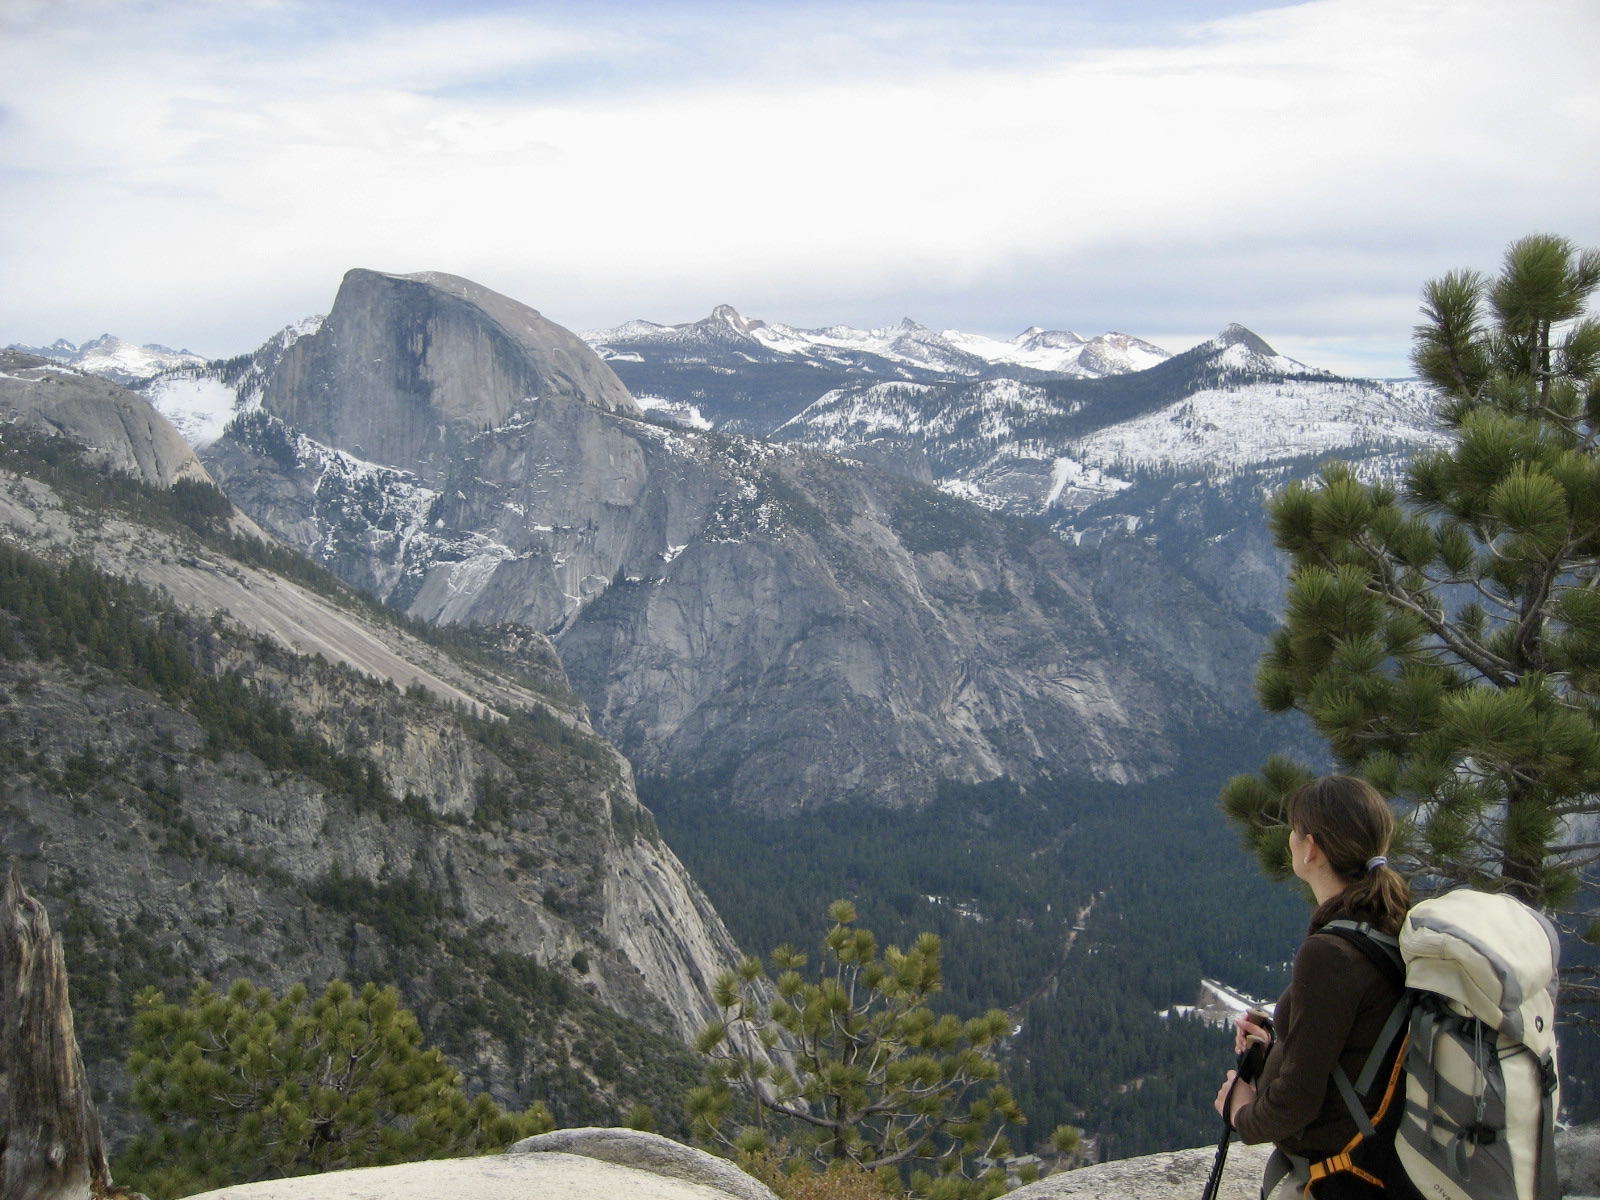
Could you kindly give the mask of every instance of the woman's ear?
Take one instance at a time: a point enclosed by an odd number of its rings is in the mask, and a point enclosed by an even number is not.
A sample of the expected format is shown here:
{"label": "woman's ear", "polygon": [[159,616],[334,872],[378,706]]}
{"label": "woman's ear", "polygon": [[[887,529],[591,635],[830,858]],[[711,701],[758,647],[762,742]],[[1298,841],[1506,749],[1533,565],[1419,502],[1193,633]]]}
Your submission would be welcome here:
{"label": "woman's ear", "polygon": [[1308,867],[1320,856],[1320,849],[1315,842],[1314,835],[1306,834],[1302,836],[1302,864]]}

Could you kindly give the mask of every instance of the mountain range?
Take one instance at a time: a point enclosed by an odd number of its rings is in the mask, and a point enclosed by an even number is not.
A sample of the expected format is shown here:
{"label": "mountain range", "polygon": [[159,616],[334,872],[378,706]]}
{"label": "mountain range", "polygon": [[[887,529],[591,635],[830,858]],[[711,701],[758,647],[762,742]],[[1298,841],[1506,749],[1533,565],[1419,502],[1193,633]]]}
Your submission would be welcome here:
{"label": "mountain range", "polygon": [[745,318],[728,305],[689,325],[629,324],[576,337],[512,300],[455,277],[351,271],[327,317],[307,318],[246,357],[163,372],[143,390],[192,439],[226,492],[261,525],[350,582],[430,623],[517,622],[547,631],[599,725],[650,779],[692,780],[733,803],[780,814],[847,797],[920,805],[944,779],[1153,779],[1173,770],[1188,738],[1254,726],[1247,665],[1254,639],[1275,616],[1283,576],[1258,508],[1264,493],[1331,453],[1384,473],[1433,440],[1423,389],[1413,383],[1345,379],[1286,358],[1238,325],[1176,357],[1134,337],[1030,330],[1009,342],[921,327],[799,329]]}
{"label": "mountain range", "polygon": [[605,359],[643,406],[682,424],[765,437],[826,391],[874,380],[938,383],[954,379],[1037,378],[1054,376],[1097,377],[1139,370],[1168,357],[1160,348],[1125,334],[1107,333],[1087,340],[1072,332],[1030,328],[1008,342],[949,329],[938,334],[907,318],[896,326],[865,331],[841,325],[809,330],[742,317],[732,306],[720,305],[703,320],[673,326],[635,320],[613,329],[588,331],[581,336]]}
{"label": "mountain range", "polygon": [[1243,662],[1254,635],[1137,539],[1106,546],[1077,545],[1007,513],[991,512],[901,475],[803,446],[651,423],[607,363],[531,309],[456,277],[351,271],[316,331],[270,343],[255,361],[157,380],[156,403],[175,379],[259,380],[259,402],[200,452],[208,470],[246,514],[343,578],[428,623],[520,623],[547,631],[600,727],[645,775],[694,779],[732,803],[780,814],[853,797],[895,805],[924,803],[943,779],[1148,779],[1174,770],[1186,738],[1245,721],[1252,705]]}
{"label": "mountain range", "polygon": [[[168,446],[169,482],[226,493],[208,517],[132,533],[127,512],[84,518],[71,548],[188,606],[177,616],[146,600],[152,621],[186,629],[220,607],[218,633],[194,628],[185,652],[281,705],[294,736],[374,767],[390,800],[375,810],[235,745],[211,768],[199,733],[178,744],[181,805],[90,820],[67,799],[31,802],[22,850],[41,871],[57,842],[79,854],[110,841],[118,864],[84,918],[110,944],[137,864],[155,862],[154,893],[184,892],[195,874],[181,856],[218,855],[236,834],[275,875],[226,885],[233,914],[300,911],[305,934],[292,947],[269,920],[259,946],[212,900],[200,933],[166,902],[144,905],[145,951],[122,951],[102,1011],[126,999],[136,956],[191,944],[163,979],[274,964],[273,977],[402,976],[475,1083],[513,1100],[550,1087],[563,1117],[662,1095],[665,1084],[583,1055],[590,1034],[628,1059],[649,1037],[680,1036],[704,1015],[705,981],[735,950],[655,824],[713,892],[747,951],[807,936],[802,917],[838,894],[855,896],[883,929],[938,928],[967,967],[950,984],[962,1003],[1018,1005],[1029,1112],[1043,1127],[1101,1112],[1110,1143],[1129,1149],[1210,1127],[1174,1071],[1202,1070],[1204,1033],[1151,1024],[1205,973],[1268,990],[1290,930],[1234,922],[1239,879],[1217,891],[1232,839],[1209,808],[1221,777],[1307,735],[1260,719],[1250,670],[1280,604],[1284,573],[1260,512],[1265,493],[1335,455],[1382,475],[1437,438],[1416,384],[1342,378],[1286,358],[1240,326],[1177,356],[1125,335],[1030,330],[1009,341],[920,327],[793,329],[718,309],[702,321],[571,334],[523,304],[454,275],[349,272],[326,316],[299,321],[245,356],[164,370],[137,387],[197,451]],[[111,419],[136,431],[137,398],[68,365],[11,362],[1,370],[39,392],[108,389],[84,454],[103,471]],[[1082,1076],[1070,1030],[1107,1019],[1167,1057]],[[138,743],[126,730],[107,742],[82,721],[39,743],[34,779],[65,780],[85,743],[102,761]],[[500,991],[519,971],[533,993],[566,996],[556,1023]],[[1074,972],[1061,976],[1058,948],[1085,907],[1094,911]],[[239,782],[319,801],[320,834],[295,823],[303,800],[262,797]],[[13,488],[66,487],[35,462]],[[915,845],[890,887],[879,857]],[[1150,881],[1145,861],[1172,862],[1171,878]],[[30,666],[63,693],[83,685]],[[58,901],[79,884],[57,870]],[[683,1060],[651,1050],[669,1076]]]}
{"label": "mountain range", "polygon": [[45,347],[32,347],[13,343],[7,349],[44,358],[123,384],[145,381],[165,371],[185,366],[202,366],[206,359],[187,350],[175,350],[159,344],[134,345],[110,334],[104,335],[78,346],[63,338]]}

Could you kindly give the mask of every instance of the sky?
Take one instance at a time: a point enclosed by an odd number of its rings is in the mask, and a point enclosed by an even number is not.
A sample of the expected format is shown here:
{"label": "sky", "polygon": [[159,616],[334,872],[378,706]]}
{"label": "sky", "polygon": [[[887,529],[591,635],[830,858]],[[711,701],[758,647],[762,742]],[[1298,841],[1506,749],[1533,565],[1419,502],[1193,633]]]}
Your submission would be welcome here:
{"label": "sky", "polygon": [[1404,376],[1421,284],[1454,268],[1494,270],[1507,243],[1535,231],[1600,246],[1600,5],[1584,0],[1323,0],[1294,4],[1208,0],[737,3],[720,0],[0,0],[0,344],[87,340],[104,332],[218,356],[250,351],[291,320],[328,309],[344,270],[442,271],[474,279],[580,331],[638,318],[679,324],[727,302],[747,316],[799,326],[921,324],[1008,337],[1030,327],[1134,333],[1176,352],[1238,321],[1298,359],[1356,375]]}

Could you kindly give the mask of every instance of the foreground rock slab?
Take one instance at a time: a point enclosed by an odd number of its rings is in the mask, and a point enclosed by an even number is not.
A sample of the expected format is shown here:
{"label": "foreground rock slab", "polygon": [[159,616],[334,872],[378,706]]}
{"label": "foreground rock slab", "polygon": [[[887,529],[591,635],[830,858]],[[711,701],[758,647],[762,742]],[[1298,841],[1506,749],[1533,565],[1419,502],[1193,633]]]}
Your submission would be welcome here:
{"label": "foreground rock slab", "polygon": [[717,1193],[743,1200],[777,1200],[770,1189],[726,1160],[653,1133],[618,1128],[586,1127],[559,1130],[521,1140],[506,1151],[506,1155],[536,1155],[547,1154],[578,1155],[716,1189]]}
{"label": "foreground rock slab", "polygon": [[728,1200],[734,1194],[712,1186],[572,1154],[551,1152],[498,1155],[472,1159],[439,1160],[387,1167],[359,1169],[233,1186],[200,1194],[190,1200],[624,1200]]}
{"label": "foreground rock slab", "polygon": [[[1007,1200],[1062,1200],[1079,1197],[1103,1197],[1121,1200],[1196,1200],[1203,1190],[1214,1161],[1214,1146],[1118,1160],[1055,1175],[1008,1193]],[[1259,1200],[1261,1175],[1272,1146],[1243,1146],[1235,1144],[1230,1149],[1218,1200]]]}

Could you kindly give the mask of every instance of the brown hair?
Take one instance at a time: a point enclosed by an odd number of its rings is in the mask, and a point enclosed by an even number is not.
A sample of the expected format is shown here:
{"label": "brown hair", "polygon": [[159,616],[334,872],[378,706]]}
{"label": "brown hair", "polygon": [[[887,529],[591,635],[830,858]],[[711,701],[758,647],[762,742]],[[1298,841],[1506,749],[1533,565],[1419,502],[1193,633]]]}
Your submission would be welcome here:
{"label": "brown hair", "polygon": [[1289,824],[1298,835],[1313,837],[1336,874],[1347,884],[1344,891],[1319,906],[1310,921],[1313,929],[1341,916],[1365,921],[1386,934],[1397,935],[1411,901],[1407,880],[1385,864],[1369,870],[1367,861],[1387,854],[1395,826],[1393,812],[1381,793],[1364,779],[1330,774],[1307,783],[1291,797],[1286,808]]}

